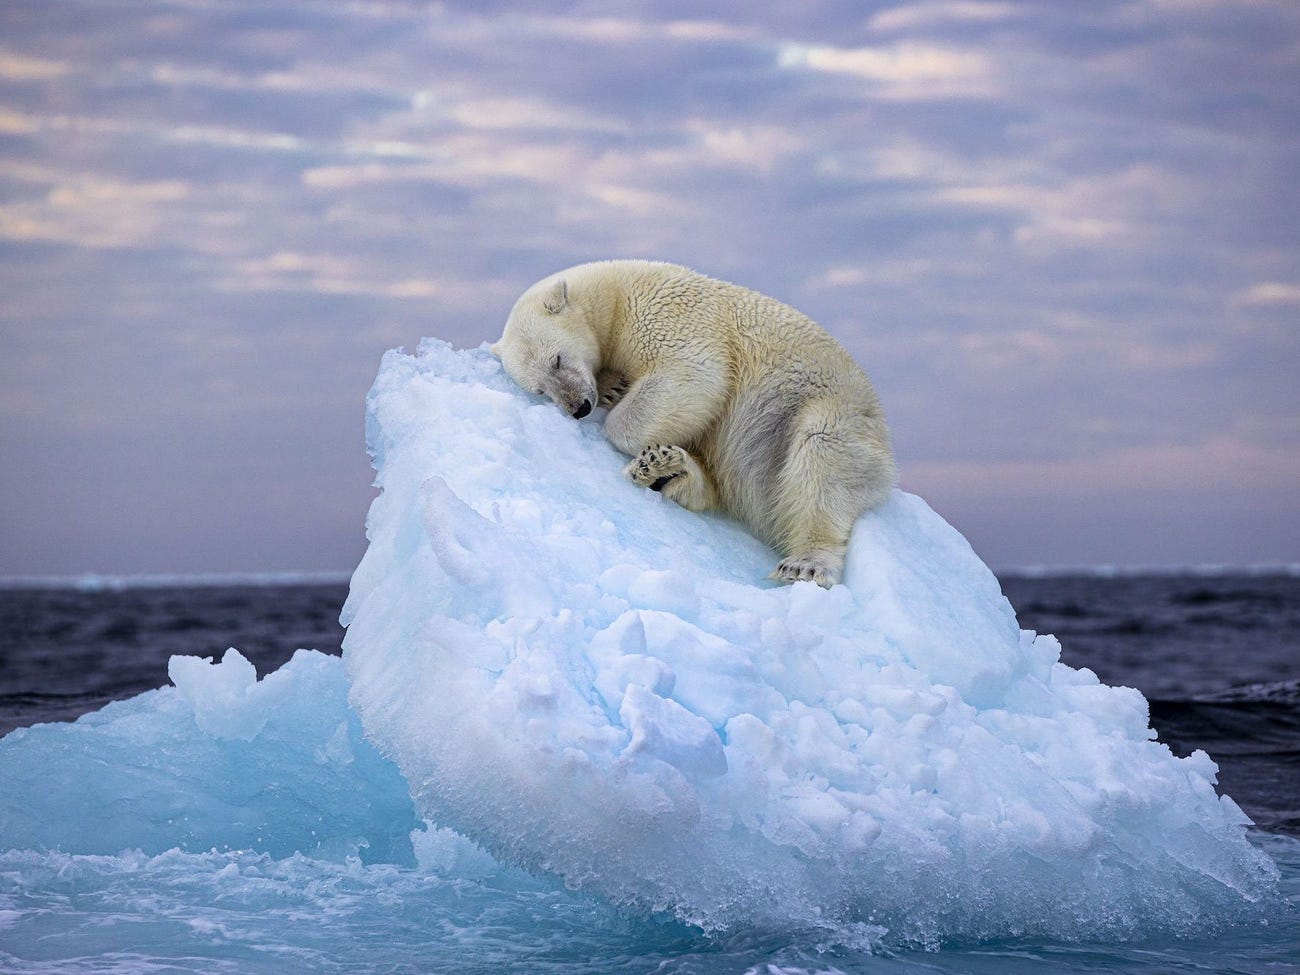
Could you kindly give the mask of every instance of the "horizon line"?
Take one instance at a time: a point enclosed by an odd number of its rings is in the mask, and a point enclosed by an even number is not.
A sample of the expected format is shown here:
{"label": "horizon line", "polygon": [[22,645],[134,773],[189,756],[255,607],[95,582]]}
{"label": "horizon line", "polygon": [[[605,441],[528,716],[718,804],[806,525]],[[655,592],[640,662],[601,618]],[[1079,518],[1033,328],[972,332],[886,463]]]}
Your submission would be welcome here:
{"label": "horizon line", "polygon": [[[230,586],[267,587],[302,585],[344,585],[350,583],[353,570],[286,570],[282,571],[165,573],[108,573],[94,572],[0,576],[0,590],[42,589],[92,592],[155,588],[197,588]],[[1102,563],[1095,564],[1025,565],[989,567],[996,577],[1003,578],[1056,578],[1072,576],[1094,578],[1176,577],[1251,576],[1300,576],[1300,562],[1264,562],[1260,563],[1212,563],[1125,565]]]}

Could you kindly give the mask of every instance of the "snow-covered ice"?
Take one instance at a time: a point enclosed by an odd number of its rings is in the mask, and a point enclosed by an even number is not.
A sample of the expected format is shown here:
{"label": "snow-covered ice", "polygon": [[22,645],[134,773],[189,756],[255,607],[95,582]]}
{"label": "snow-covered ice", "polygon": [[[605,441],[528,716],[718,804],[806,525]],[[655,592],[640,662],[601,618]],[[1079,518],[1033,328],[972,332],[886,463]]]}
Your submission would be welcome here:
{"label": "snow-covered ice", "polygon": [[1056,640],[1021,630],[994,577],[959,534],[916,497],[901,492],[856,525],[843,586],[779,585],[765,581],[776,556],[722,515],[693,514],[624,479],[622,457],[602,438],[599,414],[582,423],[512,385],[490,355],[427,340],[416,355],[389,353],[368,399],[367,433],[381,488],[368,517],[369,550],[355,573],[343,617],[350,698],[370,739],[403,770],[421,815],[471,837],[496,856],[621,903],[675,914],[703,927],[772,926],[885,929],[912,942],[1022,934],[1075,937],[1193,926],[1261,901],[1276,879],[1271,865],[1244,838],[1245,815],[1214,788],[1216,765],[1202,752],[1180,760],[1152,739],[1144,697],[1061,664]]}

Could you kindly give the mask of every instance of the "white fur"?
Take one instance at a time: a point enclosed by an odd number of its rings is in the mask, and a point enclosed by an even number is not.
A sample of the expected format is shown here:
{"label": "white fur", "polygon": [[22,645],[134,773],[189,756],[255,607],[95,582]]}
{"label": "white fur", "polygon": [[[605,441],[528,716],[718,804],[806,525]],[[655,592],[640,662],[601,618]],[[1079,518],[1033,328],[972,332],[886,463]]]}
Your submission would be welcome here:
{"label": "white fur", "polygon": [[628,476],[695,511],[719,507],[739,518],[784,555],[773,576],[783,580],[810,579],[827,587],[840,579],[850,531],[859,514],[886,499],[896,477],[884,416],[871,383],[847,352],[814,321],[771,297],[670,264],[642,261],[609,261],[580,265],[551,276],[527,290],[512,309],[501,339],[492,348],[519,386],[547,395],[568,412],[581,416],[597,405],[609,406],[604,430],[613,444],[632,458]]}

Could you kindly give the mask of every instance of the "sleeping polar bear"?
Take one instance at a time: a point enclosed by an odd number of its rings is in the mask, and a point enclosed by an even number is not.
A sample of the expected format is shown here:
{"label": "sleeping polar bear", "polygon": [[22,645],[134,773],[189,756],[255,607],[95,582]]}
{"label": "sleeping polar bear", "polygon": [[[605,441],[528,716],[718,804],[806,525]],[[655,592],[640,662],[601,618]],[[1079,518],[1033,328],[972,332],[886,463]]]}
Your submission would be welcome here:
{"label": "sleeping polar bear", "polygon": [[522,388],[544,395],[580,420],[598,405],[610,408],[603,427],[612,444],[635,459],[626,468],[631,479],[696,512],[719,507],[743,522],[784,556],[771,577],[783,581],[810,580],[828,588],[840,579],[851,529],[859,515],[887,498],[896,477],[884,415],[870,381],[845,350],[815,322],[775,299],[668,263],[621,260],[583,264],[550,276],[528,289],[512,308],[501,339],[490,348]]}

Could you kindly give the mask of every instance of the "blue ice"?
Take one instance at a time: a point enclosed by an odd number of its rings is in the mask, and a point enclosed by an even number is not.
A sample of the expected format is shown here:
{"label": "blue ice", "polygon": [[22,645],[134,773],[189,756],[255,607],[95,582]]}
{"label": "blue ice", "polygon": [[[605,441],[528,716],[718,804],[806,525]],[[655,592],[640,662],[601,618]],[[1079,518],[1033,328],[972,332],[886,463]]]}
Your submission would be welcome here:
{"label": "blue ice", "polygon": [[252,665],[232,648],[217,664],[197,657],[173,656],[168,672],[175,684],[116,703],[68,724],[45,724],[14,731],[0,741],[0,847],[54,849],[77,854],[116,854],[127,849],[155,855],[167,851],[254,850],[282,858],[291,854],[414,865],[410,833],[421,824],[400,771],[364,739],[357,714],[349,709],[341,659],[302,649],[287,664],[258,682]]}

